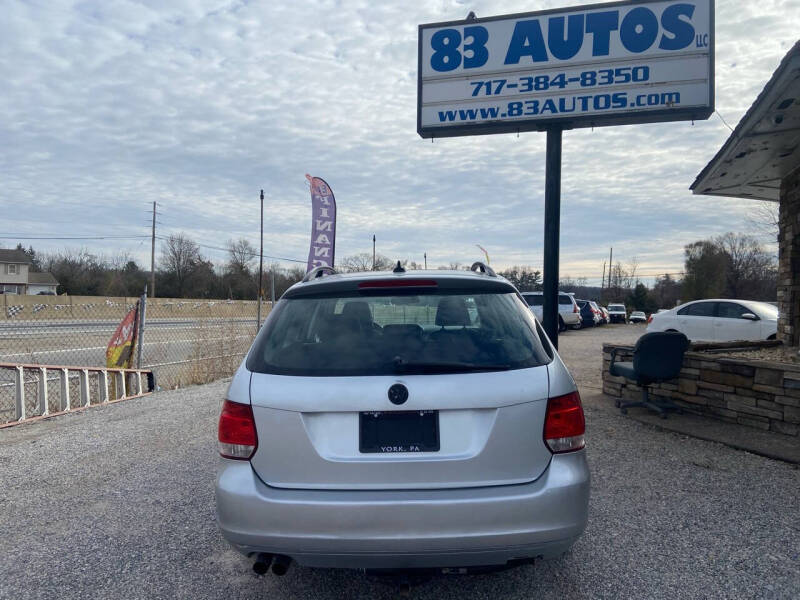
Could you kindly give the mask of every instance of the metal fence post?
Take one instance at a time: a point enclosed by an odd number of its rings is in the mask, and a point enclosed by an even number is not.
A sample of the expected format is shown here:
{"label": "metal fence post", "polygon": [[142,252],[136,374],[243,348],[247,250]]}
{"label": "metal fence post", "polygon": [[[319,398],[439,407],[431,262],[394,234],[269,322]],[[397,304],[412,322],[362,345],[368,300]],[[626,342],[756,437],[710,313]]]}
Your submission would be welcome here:
{"label": "metal fence post", "polygon": [[7,320],[8,319],[7,300],[7,296],[4,292],[3,297],[3,319]]}
{"label": "metal fence post", "polygon": [[137,338],[137,368],[142,368],[143,342],[143,338],[145,326],[147,295],[147,286],[145,286],[144,292],[140,298],[139,324]]}

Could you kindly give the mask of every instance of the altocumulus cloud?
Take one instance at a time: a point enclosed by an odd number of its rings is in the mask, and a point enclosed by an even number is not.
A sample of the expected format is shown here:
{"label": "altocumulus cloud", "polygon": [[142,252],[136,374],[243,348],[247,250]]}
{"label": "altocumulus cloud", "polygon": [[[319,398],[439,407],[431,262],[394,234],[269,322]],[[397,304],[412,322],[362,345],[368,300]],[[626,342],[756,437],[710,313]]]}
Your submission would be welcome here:
{"label": "altocumulus cloud", "polygon": [[[420,23],[462,18],[472,9],[480,16],[568,6],[574,2],[458,1],[417,2],[331,1],[256,2],[204,1],[90,1],[4,2],[0,31],[0,74],[4,87],[0,99],[0,203],[4,208],[0,235],[43,236],[148,235],[149,203],[160,203],[159,233],[184,231],[205,245],[220,246],[229,238],[258,239],[258,189],[266,191],[265,253],[304,259],[311,213],[304,172],[322,176],[332,185],[339,203],[338,256],[369,250],[375,232],[382,254],[419,261],[427,251],[430,265],[479,259],[475,242],[487,247],[496,265],[541,264],[545,135],[535,133],[422,141],[416,134],[416,26]],[[747,229],[748,201],[693,198],[687,187],[730,132],[715,115],[709,121],[569,131],[564,136],[561,274],[599,277],[609,245],[621,260],[638,257],[642,273],[680,270],[683,243],[726,231]],[[732,126],[739,120],[797,36],[799,19],[794,0],[763,0],[756,2],[717,1],[716,106]],[[118,242],[86,241],[91,250],[111,253],[120,247],[146,263],[150,241],[143,238]],[[54,250],[81,242],[31,241],[39,249]],[[224,252],[204,249],[213,260],[224,261]]]}

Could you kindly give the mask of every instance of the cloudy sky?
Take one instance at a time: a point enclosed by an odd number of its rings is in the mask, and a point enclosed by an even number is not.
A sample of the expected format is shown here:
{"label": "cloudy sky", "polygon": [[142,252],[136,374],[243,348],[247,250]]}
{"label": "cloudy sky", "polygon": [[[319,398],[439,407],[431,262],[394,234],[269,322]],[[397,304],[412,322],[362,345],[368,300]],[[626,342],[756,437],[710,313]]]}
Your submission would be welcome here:
{"label": "cloudy sky", "polygon": [[[22,1],[0,0],[0,80],[0,245],[8,247],[19,241],[45,251],[84,247],[95,253],[127,252],[149,268],[151,207],[158,202],[158,236],[184,231],[201,244],[204,255],[221,264],[227,239],[244,237],[258,244],[259,190],[265,189],[265,254],[305,261],[311,218],[305,172],[325,178],[336,193],[339,211],[337,257],[371,250],[372,234],[377,235],[378,251],[391,257],[438,264],[479,260],[478,242],[488,249],[494,266],[542,265],[545,135],[539,133],[424,140],[416,134],[417,24],[463,18],[471,10],[484,16],[575,5],[572,1],[442,0],[391,2],[380,0],[282,0]],[[610,245],[617,260],[638,259],[642,275],[681,271],[683,244],[723,232],[752,230],[748,215],[756,202],[691,196],[688,186],[731,133],[716,114],[706,121],[576,130],[563,134],[561,274],[599,280]],[[716,108],[732,127],[739,121],[799,34],[800,16],[796,0],[716,0]],[[95,237],[100,235],[127,237],[119,240],[43,240],[35,237]]]}

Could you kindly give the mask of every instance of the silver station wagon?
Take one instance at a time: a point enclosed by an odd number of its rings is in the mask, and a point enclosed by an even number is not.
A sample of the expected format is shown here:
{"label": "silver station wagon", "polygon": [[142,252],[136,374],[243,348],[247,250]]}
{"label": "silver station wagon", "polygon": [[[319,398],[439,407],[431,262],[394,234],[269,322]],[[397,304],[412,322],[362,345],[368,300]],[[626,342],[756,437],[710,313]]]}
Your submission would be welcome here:
{"label": "silver station wagon", "polygon": [[316,269],[286,292],[270,314],[230,385],[219,422],[220,467],[216,484],[217,517],[223,536],[238,550],[253,559],[256,572],[284,574],[292,560],[305,566],[386,570],[425,569],[468,571],[470,567],[498,567],[558,557],[572,546],[587,524],[590,479],[584,447],[584,415],[575,383],[515,287],[478,262],[471,271],[405,271],[337,274],[328,268]]}

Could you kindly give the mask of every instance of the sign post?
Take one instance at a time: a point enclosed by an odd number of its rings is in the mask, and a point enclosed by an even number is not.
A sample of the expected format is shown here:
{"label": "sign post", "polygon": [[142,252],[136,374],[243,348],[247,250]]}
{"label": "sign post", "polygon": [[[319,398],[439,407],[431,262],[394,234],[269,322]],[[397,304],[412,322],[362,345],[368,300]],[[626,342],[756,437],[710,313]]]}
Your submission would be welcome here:
{"label": "sign post", "polygon": [[557,346],[557,314],[561,141],[563,129],[706,119],[714,112],[714,0],[631,0],[561,9],[420,25],[418,39],[417,131],[423,139],[547,130],[544,251],[544,327],[553,342]]}
{"label": "sign post", "polygon": [[546,333],[556,348],[558,348],[558,298],[559,264],[560,210],[561,162],[562,131],[557,125],[547,130],[545,180],[545,200],[543,278],[543,325]]}

